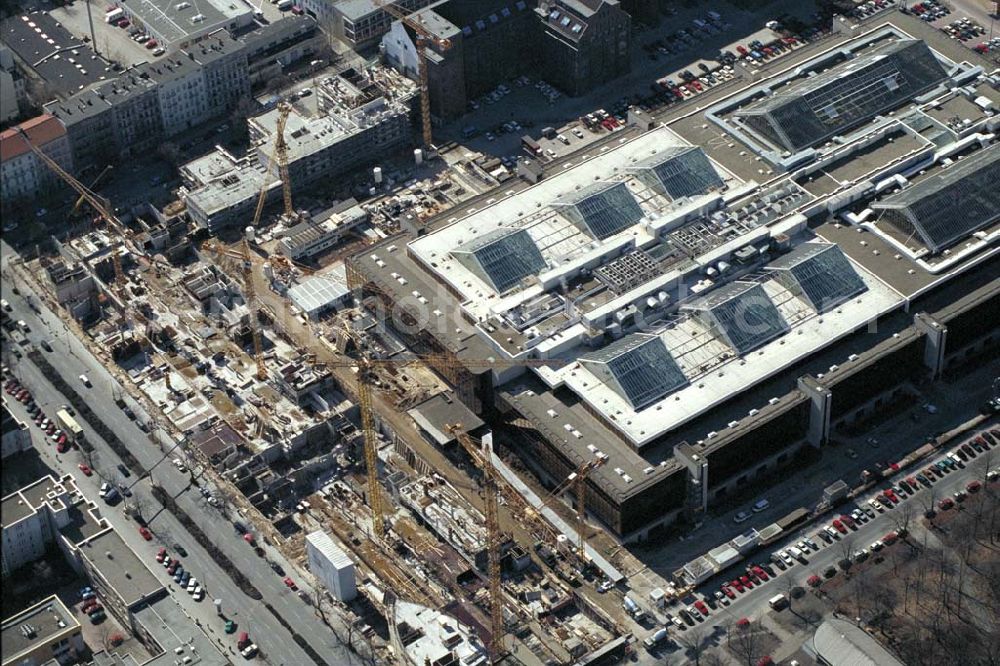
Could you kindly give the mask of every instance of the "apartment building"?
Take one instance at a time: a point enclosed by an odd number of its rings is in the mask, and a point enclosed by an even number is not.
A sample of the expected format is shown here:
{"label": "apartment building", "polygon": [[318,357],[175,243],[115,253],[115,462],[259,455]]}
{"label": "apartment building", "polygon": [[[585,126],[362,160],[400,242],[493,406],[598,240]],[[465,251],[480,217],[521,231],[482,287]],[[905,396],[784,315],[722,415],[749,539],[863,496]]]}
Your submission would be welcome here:
{"label": "apartment building", "polygon": [[66,170],[72,172],[74,167],[70,144],[66,128],[58,119],[49,114],[44,114],[4,131],[0,136],[0,182],[2,186],[4,203],[42,196],[59,184],[58,178],[32,150],[31,145],[39,148]]}
{"label": "apartment building", "polygon": [[210,37],[177,52],[127,70],[111,80],[64,100],[56,100],[45,105],[46,110],[65,124],[75,163],[79,169],[106,163],[115,157],[139,154],[155,149],[163,140],[183,132],[194,126],[224,114],[250,93],[250,81],[244,44],[231,38],[226,31],[221,30]]}
{"label": "apartment building", "polygon": [[630,68],[631,34],[631,17],[620,6],[618,0],[553,0],[541,3],[536,12],[540,19],[544,36],[540,43],[542,60],[545,64],[544,78],[568,95],[575,96],[583,94],[595,87],[627,73]]}
{"label": "apartment building", "polygon": [[[307,14],[317,19],[324,31],[349,45],[352,49],[361,50],[374,46],[389,29],[394,19],[371,0],[301,0],[299,4]],[[435,0],[395,0],[391,4],[404,11],[413,12],[430,4]]]}
{"label": "apartment building", "polygon": [[2,442],[0,459],[5,460],[9,457],[31,449],[32,442],[28,425],[18,420],[8,409],[6,403],[0,409],[0,438]]}

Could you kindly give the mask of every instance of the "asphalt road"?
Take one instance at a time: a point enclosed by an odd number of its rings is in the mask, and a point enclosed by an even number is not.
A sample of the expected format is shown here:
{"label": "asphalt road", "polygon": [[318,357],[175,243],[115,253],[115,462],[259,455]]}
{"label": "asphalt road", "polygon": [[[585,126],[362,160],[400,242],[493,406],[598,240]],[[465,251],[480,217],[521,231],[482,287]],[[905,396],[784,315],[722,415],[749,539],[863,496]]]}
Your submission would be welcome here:
{"label": "asphalt road", "polygon": [[[114,404],[114,393],[121,390],[116,381],[50,311],[36,298],[42,314],[33,313],[22,297],[14,295],[6,271],[1,292],[12,308],[11,317],[24,320],[31,329],[26,337],[36,344],[47,338],[54,351],[47,354],[50,362],[79,393],[90,398],[91,407],[101,414],[104,423],[126,443],[144,468],[152,468],[153,477],[199,525],[206,534],[220,535],[216,544],[257,587],[267,601],[330,665],[360,662],[315,615],[315,611],[282,583],[282,579],[235,534],[231,522],[206,502],[196,488],[191,488],[189,475],[179,473],[164,457],[163,451]],[[248,631],[274,663],[309,665],[312,661],[262,603],[251,600],[236,588],[232,581],[171,514],[159,509],[148,493],[148,481],[143,481],[133,490],[153,507],[145,512],[157,539],[147,543],[138,535],[137,526],[116,510],[103,511],[130,545],[155,568],[155,553],[162,541],[169,549],[175,540],[185,547],[189,555],[182,560],[202,583],[211,597],[197,605],[185,594],[177,595],[185,609],[208,626],[221,627],[210,598],[222,599],[224,612],[241,624],[240,629]],[[20,359],[15,370],[46,413],[52,416],[59,405],[67,402],[26,358]],[[73,473],[84,491],[96,498],[101,479],[96,475],[88,479],[76,467],[82,459],[79,451],[56,457],[54,448],[42,445],[41,450],[54,460],[49,462],[61,473]],[[95,446],[97,471],[113,479],[117,476],[116,466],[120,461],[107,444],[85,423],[81,423],[87,437]],[[77,376],[87,374],[93,388],[84,388]],[[3,260],[4,267],[12,254],[4,243]],[[295,579],[294,568],[282,561],[285,570]],[[302,580],[296,579],[302,589],[309,591]],[[25,285],[19,284],[22,295],[27,294]],[[158,572],[166,583],[166,573]],[[138,405],[131,404],[138,415]]]}

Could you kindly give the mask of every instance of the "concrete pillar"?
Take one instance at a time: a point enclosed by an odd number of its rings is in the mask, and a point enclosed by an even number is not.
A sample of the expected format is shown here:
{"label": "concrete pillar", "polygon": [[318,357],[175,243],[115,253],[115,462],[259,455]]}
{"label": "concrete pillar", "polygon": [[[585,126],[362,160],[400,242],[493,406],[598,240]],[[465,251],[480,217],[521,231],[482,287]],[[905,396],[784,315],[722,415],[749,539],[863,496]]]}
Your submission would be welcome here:
{"label": "concrete pillar", "polygon": [[797,380],[799,390],[809,397],[811,403],[808,433],[807,438],[811,445],[818,448],[828,440],[830,432],[832,397],[832,392],[811,375],[805,375]]}
{"label": "concrete pillar", "polygon": [[930,315],[921,311],[914,316],[914,322],[916,329],[926,334],[926,338],[924,354],[924,363],[930,371],[932,381],[938,379],[944,368],[944,362],[946,353],[947,327],[936,320]]}
{"label": "concrete pillar", "polygon": [[708,463],[706,458],[686,442],[674,446],[674,458],[688,470],[688,498],[686,509],[690,512],[701,513],[707,510],[708,496]]}

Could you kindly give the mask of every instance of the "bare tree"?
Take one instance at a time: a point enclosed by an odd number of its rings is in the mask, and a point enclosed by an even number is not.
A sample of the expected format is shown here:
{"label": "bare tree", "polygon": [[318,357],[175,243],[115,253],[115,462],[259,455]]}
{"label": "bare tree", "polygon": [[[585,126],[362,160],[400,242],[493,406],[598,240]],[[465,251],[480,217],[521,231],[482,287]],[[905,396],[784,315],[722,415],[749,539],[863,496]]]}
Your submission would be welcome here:
{"label": "bare tree", "polygon": [[743,659],[748,666],[754,666],[759,656],[760,644],[757,627],[752,621],[747,621],[737,626],[734,633],[735,652]]}
{"label": "bare tree", "polygon": [[708,647],[707,639],[708,635],[704,628],[700,627],[696,627],[678,636],[678,642],[684,647],[689,658],[696,666],[700,666],[701,661],[704,653]]}
{"label": "bare tree", "polygon": [[908,504],[904,504],[903,506],[899,507],[897,511],[892,512],[891,517],[893,524],[900,536],[909,534],[909,526],[912,519],[912,505]]}

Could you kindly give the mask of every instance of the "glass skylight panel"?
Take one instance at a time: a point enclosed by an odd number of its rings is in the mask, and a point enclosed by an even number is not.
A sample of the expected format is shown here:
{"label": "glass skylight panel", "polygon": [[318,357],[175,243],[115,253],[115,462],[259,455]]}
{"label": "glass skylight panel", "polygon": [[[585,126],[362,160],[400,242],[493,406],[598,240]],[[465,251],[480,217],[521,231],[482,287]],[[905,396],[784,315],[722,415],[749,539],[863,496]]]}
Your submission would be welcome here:
{"label": "glass skylight panel", "polygon": [[620,232],[637,223],[644,215],[638,203],[628,190],[624,182],[615,183],[598,183],[562,198],[552,204],[580,228],[596,239],[602,240]]}
{"label": "glass skylight panel", "polygon": [[737,114],[742,120],[776,144],[788,150],[801,150],[864,122],[878,114],[897,107],[928,90],[946,78],[945,70],[924,42],[910,39],[896,41],[834,67],[825,72],[796,82],[753,104]]}
{"label": "glass skylight panel", "polygon": [[673,199],[698,195],[723,186],[723,181],[701,148],[694,146],[674,146],[661,150],[656,154],[640,161],[630,169],[636,172],[638,177],[650,188]]}
{"label": "glass skylight panel", "polygon": [[579,357],[584,366],[631,405],[633,409],[638,411],[688,383],[686,378],[659,336],[637,333],[624,338],[596,352]]}
{"label": "glass skylight panel", "polygon": [[789,327],[760,284],[755,283],[735,282],[717,289],[706,296],[684,305],[684,309],[696,311],[703,324],[710,328],[741,356],[745,355],[786,332]]}
{"label": "glass skylight panel", "polygon": [[766,270],[775,274],[780,283],[794,293],[799,294],[807,300],[813,309],[820,313],[826,312],[854,296],[867,290],[867,286],[838,246],[834,244],[820,243],[803,243],[788,254],[766,266]]}
{"label": "glass skylight panel", "polygon": [[1000,219],[1000,143],[988,147],[899,192],[873,204],[872,208],[882,213],[883,218],[905,233],[917,235],[927,247],[937,254],[975,231]]}
{"label": "glass skylight panel", "polygon": [[453,256],[482,279],[490,284],[497,292],[502,293],[512,288],[529,276],[536,275],[546,267],[546,262],[529,234],[523,229],[500,229],[489,233],[453,251]]}

